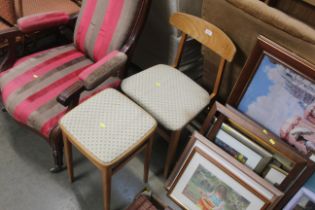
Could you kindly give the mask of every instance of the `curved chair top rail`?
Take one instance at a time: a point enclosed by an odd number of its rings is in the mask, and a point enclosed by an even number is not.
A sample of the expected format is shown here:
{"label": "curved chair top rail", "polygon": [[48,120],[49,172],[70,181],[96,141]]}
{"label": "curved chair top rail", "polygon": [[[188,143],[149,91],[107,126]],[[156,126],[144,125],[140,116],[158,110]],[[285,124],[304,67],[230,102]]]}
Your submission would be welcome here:
{"label": "curved chair top rail", "polygon": [[188,14],[182,13],[174,13],[170,19],[170,23],[175,27],[184,33],[193,38],[210,49],[215,52],[227,61],[231,62],[236,52],[236,47],[228,36],[220,29],[216,26],[202,19]]}

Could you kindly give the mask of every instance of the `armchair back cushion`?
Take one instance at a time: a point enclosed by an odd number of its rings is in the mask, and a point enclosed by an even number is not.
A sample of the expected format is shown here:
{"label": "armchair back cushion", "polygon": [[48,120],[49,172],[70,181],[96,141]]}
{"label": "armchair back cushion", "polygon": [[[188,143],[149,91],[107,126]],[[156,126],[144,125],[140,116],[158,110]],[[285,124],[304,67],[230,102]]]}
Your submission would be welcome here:
{"label": "armchair back cushion", "polygon": [[128,35],[130,31],[129,25],[131,26],[138,8],[139,0],[84,0],[81,9],[76,26],[74,38],[74,42],[77,49],[84,53],[92,60],[97,61],[101,59],[111,52],[120,48]]}

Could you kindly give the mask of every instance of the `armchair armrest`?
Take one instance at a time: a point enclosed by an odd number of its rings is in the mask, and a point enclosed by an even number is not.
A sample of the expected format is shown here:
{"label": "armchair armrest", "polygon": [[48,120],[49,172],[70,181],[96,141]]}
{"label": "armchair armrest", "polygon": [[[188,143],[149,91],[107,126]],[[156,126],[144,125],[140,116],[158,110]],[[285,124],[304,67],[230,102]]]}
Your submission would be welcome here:
{"label": "armchair armrest", "polygon": [[75,83],[63,92],[57,97],[57,101],[61,104],[69,107],[69,109],[78,104],[81,93],[85,90],[91,90],[95,88],[115,73],[120,70],[125,66],[127,59],[126,54],[116,51],[114,51],[91,66],[83,71],[79,76],[79,81]]}
{"label": "armchair armrest", "polygon": [[72,102],[77,103],[80,97],[81,92],[85,91],[84,90],[84,86],[82,82],[83,81],[78,81],[64,91],[57,97],[57,101],[64,106],[68,106],[71,105]]}
{"label": "armchair armrest", "polygon": [[97,62],[93,65],[83,71],[79,76],[80,80],[82,81],[85,88],[85,89],[90,90],[95,88],[96,87],[108,78],[117,72],[123,69],[124,68],[127,61],[127,55],[121,52],[117,51],[114,51],[109,54]]}
{"label": "armchair armrest", "polygon": [[63,12],[49,12],[45,13],[42,13],[28,16],[18,19],[17,24],[17,26],[21,32],[26,33],[32,32],[43,29],[54,27],[68,23],[70,19],[70,17],[67,13]]}

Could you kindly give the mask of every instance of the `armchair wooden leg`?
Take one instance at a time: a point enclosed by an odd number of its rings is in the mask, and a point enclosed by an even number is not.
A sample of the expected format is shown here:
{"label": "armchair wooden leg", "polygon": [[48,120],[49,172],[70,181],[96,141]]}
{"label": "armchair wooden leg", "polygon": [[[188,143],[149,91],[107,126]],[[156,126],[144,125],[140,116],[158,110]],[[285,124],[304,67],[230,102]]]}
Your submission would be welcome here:
{"label": "armchair wooden leg", "polygon": [[144,169],[144,183],[147,183],[148,182],[149,174],[149,169],[152,153],[152,147],[154,139],[154,134],[152,134],[146,146],[145,152]]}
{"label": "armchair wooden leg", "polygon": [[102,171],[103,185],[104,197],[103,195],[104,205],[104,210],[110,210],[110,206],[111,192],[111,180],[112,172],[110,168],[104,168]]}
{"label": "armchair wooden leg", "polygon": [[169,174],[169,172],[174,160],[176,152],[180,138],[181,132],[183,130],[179,130],[177,131],[172,131],[170,140],[168,150],[165,164],[164,169],[164,177],[167,178]]}
{"label": "armchair wooden leg", "polygon": [[67,170],[70,181],[72,183],[74,179],[73,176],[73,166],[72,162],[73,164],[72,151],[72,146],[71,141],[70,143],[65,135],[63,135],[64,147],[66,163],[67,163]]}
{"label": "armchair wooden leg", "polygon": [[58,127],[57,127],[52,131],[52,135],[50,139],[51,145],[53,152],[54,163],[55,165],[54,167],[50,169],[50,172],[55,173],[57,173],[63,170],[64,169],[63,164],[63,145],[62,136],[60,131]]}

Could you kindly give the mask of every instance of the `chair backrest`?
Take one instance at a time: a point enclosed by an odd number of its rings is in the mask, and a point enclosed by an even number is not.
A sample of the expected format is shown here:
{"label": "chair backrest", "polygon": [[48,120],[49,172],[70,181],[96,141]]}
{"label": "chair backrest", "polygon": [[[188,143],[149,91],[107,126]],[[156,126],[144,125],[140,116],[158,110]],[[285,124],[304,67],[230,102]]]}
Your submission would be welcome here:
{"label": "chair backrest", "polygon": [[145,0],[83,0],[81,10],[76,25],[74,40],[75,46],[81,51],[88,55],[92,60],[97,61],[99,60],[114,50],[119,50],[122,46],[130,34],[133,27],[133,23],[137,22],[135,20],[140,9],[141,4]]}
{"label": "chair backrest", "polygon": [[221,57],[221,59],[213,91],[212,92],[211,97],[216,97],[222,78],[224,68],[226,61],[231,62],[236,52],[236,47],[228,36],[220,29],[214,25],[198,17],[183,13],[174,13],[170,19],[170,23],[176,28],[182,32],[182,37],[178,49],[176,59],[174,65],[177,68],[181,60],[182,55],[185,41],[188,36],[196,40],[206,47],[213,51]]}

